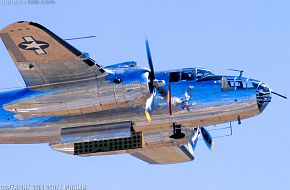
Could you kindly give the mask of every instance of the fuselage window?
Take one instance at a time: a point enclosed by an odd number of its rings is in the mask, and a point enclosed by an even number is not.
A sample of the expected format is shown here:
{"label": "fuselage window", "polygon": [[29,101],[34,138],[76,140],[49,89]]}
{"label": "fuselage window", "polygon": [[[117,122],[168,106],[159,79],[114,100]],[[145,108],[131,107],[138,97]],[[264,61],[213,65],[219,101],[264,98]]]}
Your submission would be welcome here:
{"label": "fuselage window", "polygon": [[180,72],[171,72],[169,77],[169,81],[172,82],[178,82],[180,79]]}
{"label": "fuselage window", "polygon": [[243,88],[243,84],[242,81],[230,81],[230,86],[235,88],[236,89],[242,89]]}
{"label": "fuselage window", "polygon": [[241,84],[238,82],[231,81],[230,83],[232,87],[239,87]]}
{"label": "fuselage window", "polygon": [[183,71],[181,75],[181,80],[186,81],[190,80],[194,80],[194,75],[193,71]]}
{"label": "fuselage window", "polygon": [[247,83],[246,84],[248,89],[252,89],[255,88],[252,81],[247,81]]}

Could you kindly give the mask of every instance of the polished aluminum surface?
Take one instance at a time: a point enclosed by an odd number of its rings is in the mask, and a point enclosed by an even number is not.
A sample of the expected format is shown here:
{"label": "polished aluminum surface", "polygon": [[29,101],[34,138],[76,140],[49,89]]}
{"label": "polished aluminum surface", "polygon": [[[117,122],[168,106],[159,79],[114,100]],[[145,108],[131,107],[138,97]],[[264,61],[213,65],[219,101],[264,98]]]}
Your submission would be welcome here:
{"label": "polished aluminum surface", "polygon": [[[74,154],[74,143],[117,138],[128,137],[132,131],[141,132],[142,136],[142,148],[128,149],[87,154],[83,156],[109,154],[128,153],[150,157],[157,154],[159,150],[165,150],[164,154],[160,152],[160,155],[166,155],[167,150],[176,151],[174,147],[182,147],[187,144],[194,128],[212,125],[249,118],[259,114],[264,110],[271,100],[271,90],[265,83],[240,76],[215,75],[206,69],[190,68],[158,72],[154,73],[152,60],[148,42],[146,44],[151,71],[145,68],[138,67],[134,61],[126,62],[104,67],[100,66],[85,53],[81,52],[39,24],[28,22],[17,22],[1,30],[0,35],[12,58],[27,85],[26,88],[0,92],[0,143],[50,143],[50,147],[56,150],[70,154]],[[181,126],[181,131],[185,138],[177,139],[170,138],[173,132],[173,125]],[[191,157],[180,157],[175,159],[191,160]],[[159,162],[173,162],[162,157]]]}
{"label": "polished aluminum surface", "polygon": [[[79,127],[84,126],[118,122],[131,120],[134,124],[134,129],[138,131],[142,131],[146,132],[162,130],[168,132],[172,132],[172,123],[175,122],[182,125],[184,129],[187,128],[191,129],[195,127],[212,125],[237,120],[238,116],[242,119],[254,116],[260,113],[257,103],[256,88],[244,88],[238,89],[222,90],[220,81],[204,81],[198,82],[194,81],[185,81],[180,83],[172,84],[172,105],[173,115],[169,116],[169,109],[165,98],[161,96],[157,96],[154,102],[153,116],[151,124],[147,121],[144,112],[145,104],[135,105],[131,107],[118,108],[85,114],[49,117],[40,117],[23,120],[19,120],[15,118],[13,113],[7,112],[11,118],[2,123],[0,141],[3,143],[8,143],[55,142],[60,142],[61,129],[69,127]],[[160,78],[163,74],[164,78],[168,83],[167,74],[160,72]],[[188,96],[188,87],[192,86],[189,99]],[[167,86],[163,86],[165,92]],[[245,77],[243,80],[248,81]]]}
{"label": "polished aluminum surface", "polygon": [[[99,79],[92,79],[73,82],[69,83],[52,85],[44,87],[33,88],[31,90],[38,93],[34,95],[21,98],[22,99],[15,100],[7,104],[3,105],[4,109],[6,110],[28,118],[48,116],[63,116],[83,114],[124,107],[129,107],[134,105],[143,104],[149,96],[147,81],[147,70],[136,69],[132,69],[131,72],[126,72],[126,78],[124,75],[124,69],[118,69],[106,77]],[[122,81],[120,84],[116,84],[114,81],[116,78]]]}
{"label": "polished aluminum surface", "polygon": [[63,128],[61,131],[61,143],[73,143],[87,141],[91,141],[102,140],[118,138],[131,137],[132,123],[131,121],[123,121],[125,122],[111,123],[103,124],[77,127]]}

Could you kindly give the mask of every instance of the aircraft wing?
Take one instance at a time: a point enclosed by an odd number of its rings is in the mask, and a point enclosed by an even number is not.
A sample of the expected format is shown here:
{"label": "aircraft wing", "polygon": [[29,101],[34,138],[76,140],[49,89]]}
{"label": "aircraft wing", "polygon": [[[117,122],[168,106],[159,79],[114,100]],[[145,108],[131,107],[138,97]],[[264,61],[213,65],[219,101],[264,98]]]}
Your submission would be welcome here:
{"label": "aircraft wing", "polygon": [[138,152],[130,153],[131,155],[144,161],[150,164],[169,164],[185,162],[192,161],[194,158],[184,146],[179,147],[175,146],[170,146],[172,147],[161,147],[145,150]]}
{"label": "aircraft wing", "polygon": [[45,85],[55,83],[80,80],[88,78],[103,76],[106,72],[103,68],[81,52],[46,28],[39,24],[31,22],[19,21],[21,22],[14,23],[6,27],[0,31],[0,35],[14,62],[28,87]]}

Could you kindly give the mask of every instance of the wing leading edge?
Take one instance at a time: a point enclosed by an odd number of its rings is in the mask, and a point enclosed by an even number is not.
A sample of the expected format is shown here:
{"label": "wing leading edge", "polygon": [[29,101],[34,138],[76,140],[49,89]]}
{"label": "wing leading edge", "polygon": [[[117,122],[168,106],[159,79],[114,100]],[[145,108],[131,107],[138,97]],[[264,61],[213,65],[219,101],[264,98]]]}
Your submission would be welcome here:
{"label": "wing leading edge", "polygon": [[25,82],[28,87],[38,86],[56,83],[80,80],[89,78],[102,76],[107,73],[103,68],[81,52],[46,28],[39,24],[31,22],[20,21],[12,24],[0,31],[0,36]]}

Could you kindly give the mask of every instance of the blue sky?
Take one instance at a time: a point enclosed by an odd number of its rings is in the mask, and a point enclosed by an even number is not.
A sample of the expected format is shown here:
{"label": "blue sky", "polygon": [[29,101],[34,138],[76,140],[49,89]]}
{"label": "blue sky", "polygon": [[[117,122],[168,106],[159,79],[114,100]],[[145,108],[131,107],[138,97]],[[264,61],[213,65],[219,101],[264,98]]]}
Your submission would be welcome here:
{"label": "blue sky", "polygon": [[[288,78],[290,65],[290,1],[251,0],[233,1],[226,0],[160,1],[79,1],[55,0],[55,5],[7,5],[5,0],[0,0],[0,28],[19,20],[26,20],[40,23],[64,38],[92,35],[96,35],[96,38],[71,42],[79,49],[90,53],[91,57],[103,65],[107,65],[130,60],[137,61],[140,66],[147,66],[144,38],[149,38],[156,70],[198,66],[211,69],[215,73],[234,74],[226,69],[232,68],[245,70],[245,76],[261,80],[280,93],[290,95]],[[290,147],[289,102],[275,96],[263,114],[253,118],[243,121],[241,127],[234,123],[233,136],[216,140],[214,152],[208,151],[204,143],[200,142],[195,153],[195,162],[163,166],[148,165],[128,155],[120,155],[82,158],[63,154],[50,149],[47,144],[33,145],[0,145],[1,166],[0,184],[85,184],[88,189],[200,189],[208,190],[217,189],[290,189]],[[0,46],[0,88],[19,86],[18,82],[23,83],[21,77],[1,41]]]}

